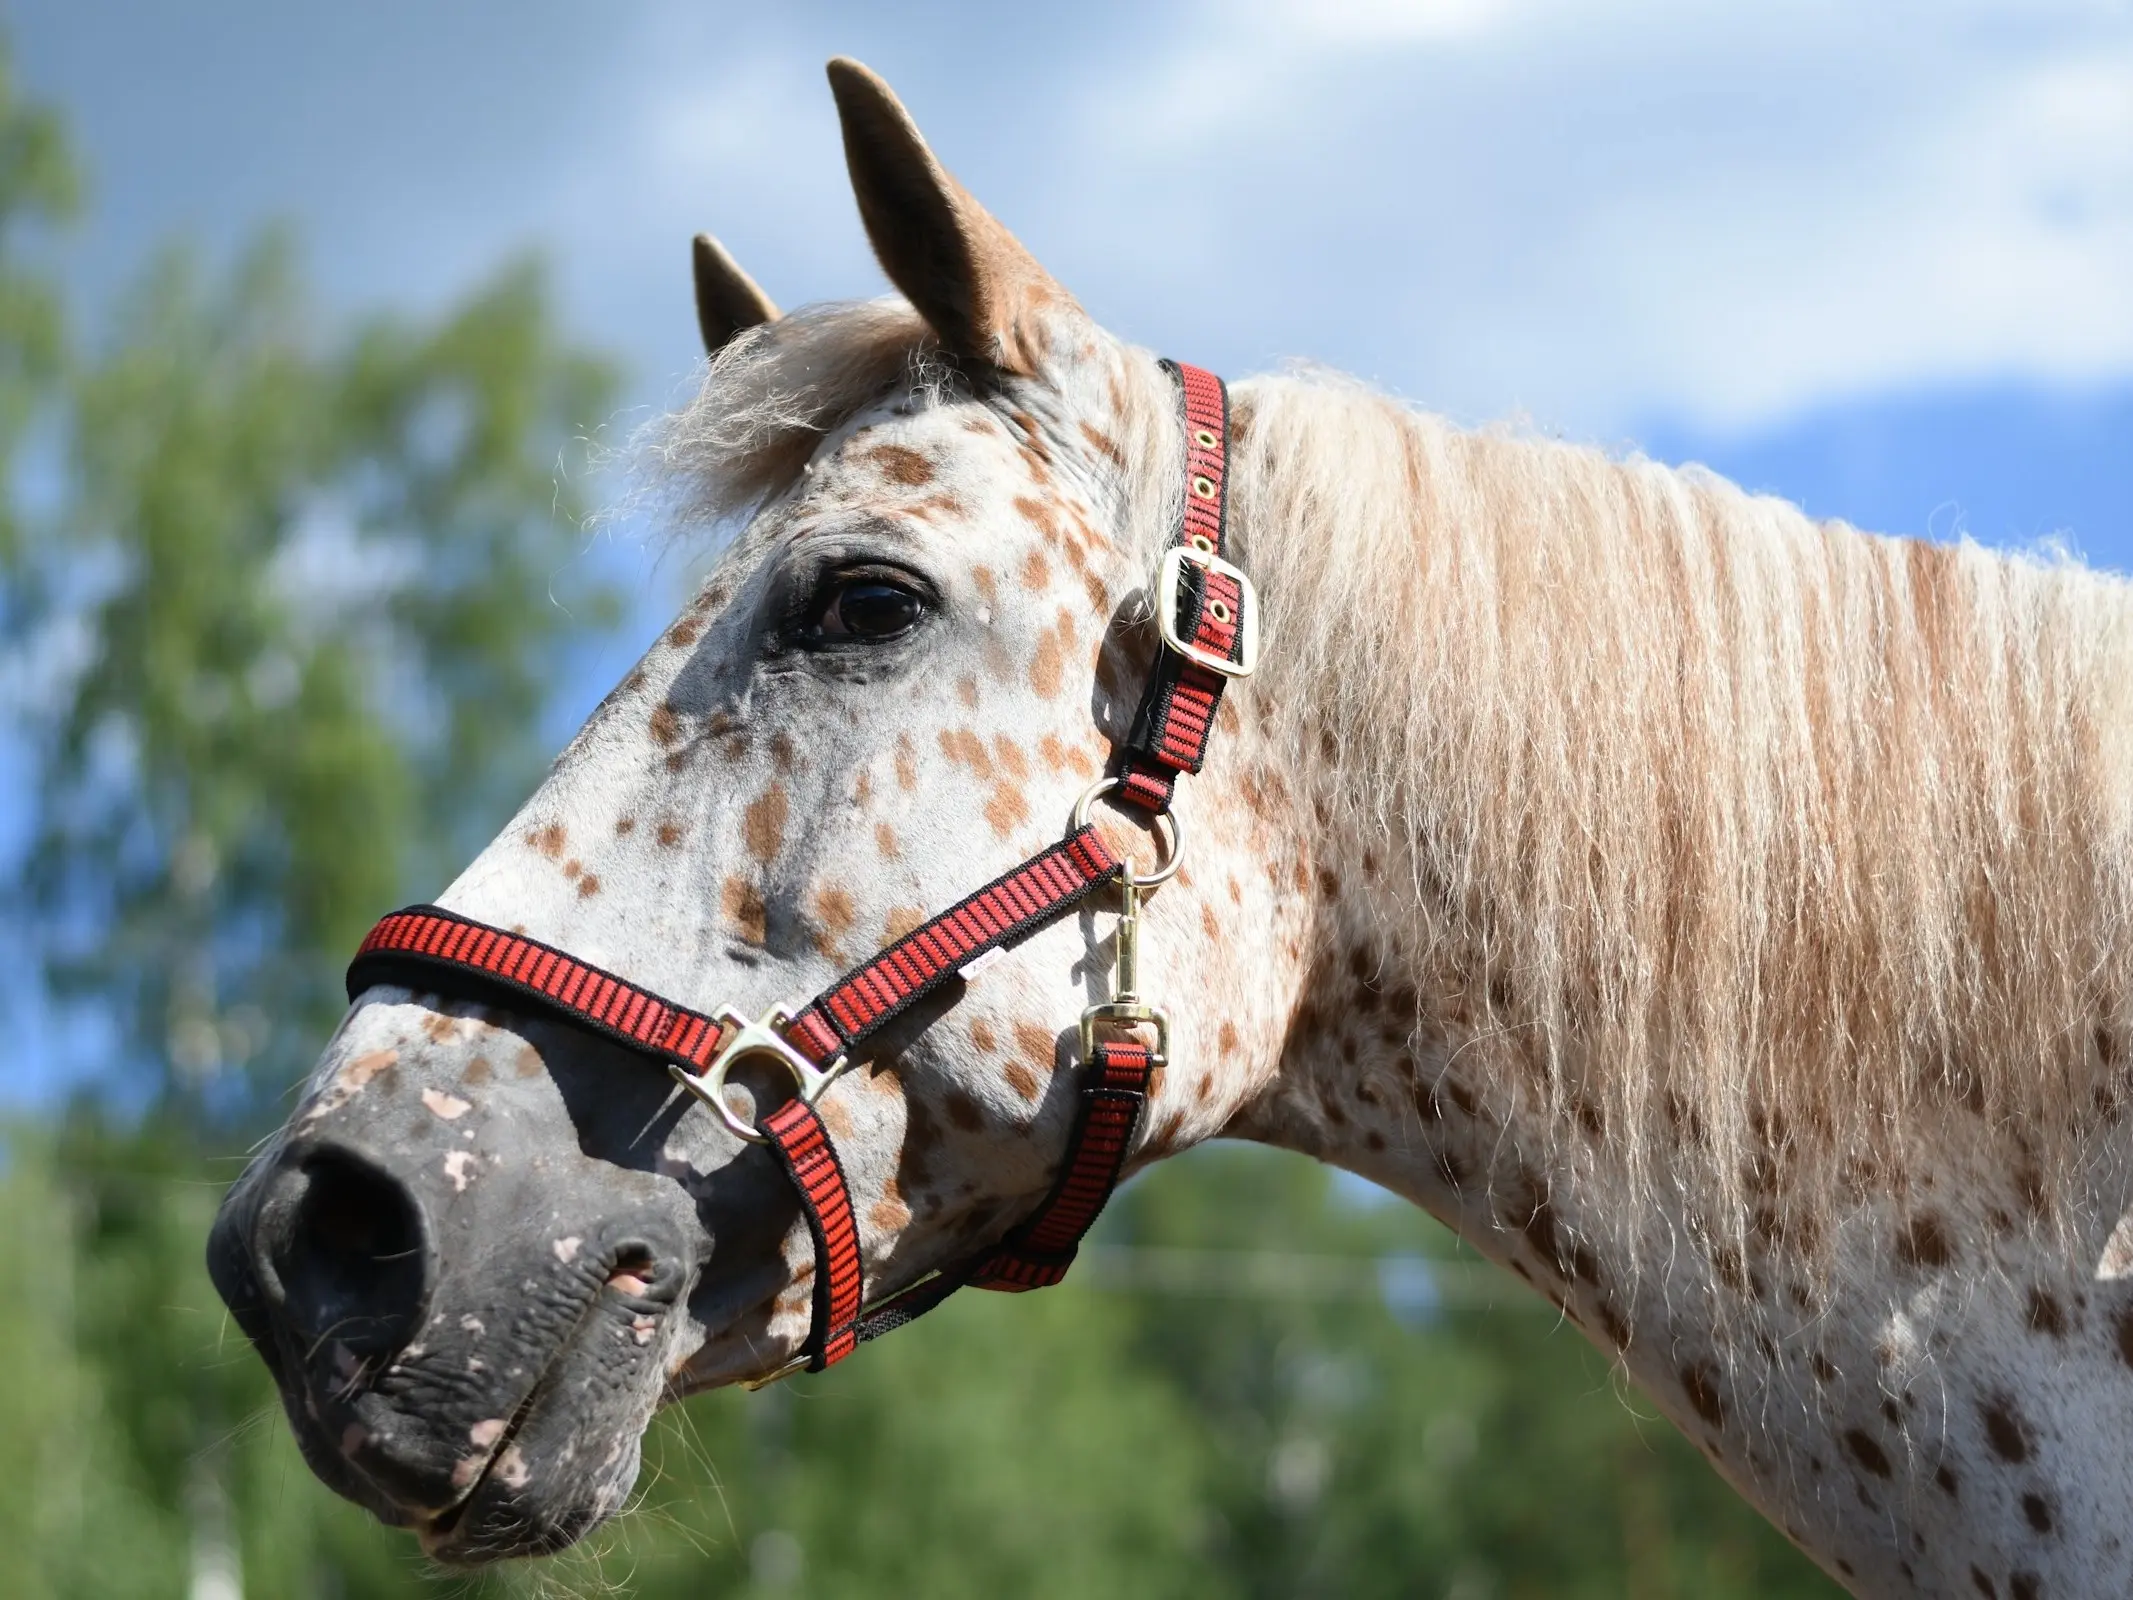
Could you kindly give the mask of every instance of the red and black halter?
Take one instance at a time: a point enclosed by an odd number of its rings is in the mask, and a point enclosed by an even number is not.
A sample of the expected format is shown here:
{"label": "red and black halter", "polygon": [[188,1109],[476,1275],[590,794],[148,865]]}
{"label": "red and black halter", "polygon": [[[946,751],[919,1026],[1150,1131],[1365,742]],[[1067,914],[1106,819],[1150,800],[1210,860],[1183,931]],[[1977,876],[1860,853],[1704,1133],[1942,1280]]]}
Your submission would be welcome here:
{"label": "red and black halter", "polygon": [[[429,905],[387,915],[365,938],[346,976],[351,1003],[375,984],[508,993],[660,1060],[745,1138],[770,1145],[795,1185],[818,1252],[812,1330],[802,1357],[781,1371],[825,1369],[873,1337],[911,1321],[963,1286],[1018,1292],[1059,1283],[1124,1169],[1161,1049],[1127,1033],[1099,1039],[1096,1025],[1148,1018],[1138,1004],[1092,1007],[1081,1030],[1088,1058],[1066,1158],[1050,1192],[1032,1214],[995,1244],[872,1307],[865,1302],[857,1226],[844,1174],[813,1101],[886,1022],[994,952],[1012,948],[1106,885],[1123,881],[1130,913],[1139,884],[1086,817],[1086,796],[1069,834],[849,972],[796,1013],[753,1023],[729,1010],[706,1016],[541,943]],[[1226,501],[1227,393],[1220,379],[1196,366],[1166,362],[1181,389],[1186,433],[1186,483],[1180,528],[1159,569],[1154,602],[1163,643],[1115,773],[1097,786],[1165,823],[1176,777],[1200,771],[1224,687],[1256,665],[1257,619],[1250,580],[1222,556]],[[752,1128],[740,1122],[722,1095],[725,1073],[736,1060],[770,1055],[793,1074],[799,1092]]]}

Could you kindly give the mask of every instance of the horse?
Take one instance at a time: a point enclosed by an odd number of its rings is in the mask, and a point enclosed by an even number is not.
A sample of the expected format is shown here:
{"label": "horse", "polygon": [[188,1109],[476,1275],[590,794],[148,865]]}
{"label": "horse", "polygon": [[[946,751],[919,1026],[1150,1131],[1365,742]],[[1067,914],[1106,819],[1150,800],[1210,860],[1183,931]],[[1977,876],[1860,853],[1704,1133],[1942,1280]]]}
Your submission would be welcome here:
{"label": "horse", "polygon": [[[707,376],[650,451],[677,525],[731,536],[701,589],[574,737],[523,809],[422,917],[602,990],[479,991],[439,968],[358,966],[351,1005],[292,1114],[225,1199],[207,1248],[216,1287],[272,1371],[309,1464],[326,1483],[455,1563],[558,1550],[623,1505],[649,1418],[666,1399],[848,1354],[864,1294],[895,1306],[1023,1249],[1089,1147],[1094,1063],[1139,1063],[1102,1183],[1218,1136],[1304,1151],[1421,1205],[1559,1307],[1778,1527],[1856,1593],[2039,1598],[2133,1587],[2133,1167],[2128,915],[2133,909],[2133,607],[2125,584],[2066,560],[1871,536],[1690,470],[1503,430],[1463,430],[1337,376],[1305,370],[1210,389],[1107,333],[941,165],[884,82],[843,59],[829,69],[859,214],[897,297],[786,314],[707,236],[694,261]],[[1071,847],[1082,874],[1009,935],[972,937],[836,1041],[792,998],[935,937],[940,909]],[[1144,685],[1217,671],[1192,776],[1151,798],[1119,764],[1146,716]],[[1181,635],[1180,583],[1198,616],[1230,618],[1218,652]]]}

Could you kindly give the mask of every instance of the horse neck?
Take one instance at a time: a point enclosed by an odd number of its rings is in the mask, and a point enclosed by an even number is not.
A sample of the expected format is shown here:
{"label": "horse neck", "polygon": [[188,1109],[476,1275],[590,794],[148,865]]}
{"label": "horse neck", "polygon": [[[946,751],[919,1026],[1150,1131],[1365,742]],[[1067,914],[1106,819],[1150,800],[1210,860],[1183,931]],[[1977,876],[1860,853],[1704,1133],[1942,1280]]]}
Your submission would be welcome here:
{"label": "horse neck", "polygon": [[[1664,1038],[1639,1063],[1603,1058],[1572,997],[1535,997],[1491,931],[1523,908],[1475,901],[1475,884],[1439,876],[1446,844],[1427,799],[1358,767],[1374,758],[1354,687],[1384,670],[1385,631],[1367,619],[1346,631],[1302,628],[1307,659],[1261,686],[1262,763],[1306,777],[1292,805],[1299,883],[1314,907],[1280,1060],[1225,1131],[1304,1152],[1361,1174],[1423,1206],[1544,1295],[1635,1378],[1727,1478],[1832,1574],[1865,1593],[2124,1593],[2133,1577],[2133,1548],[2115,1531],[2133,1484],[2123,1440],[2133,1433],[2133,1251],[2133,1160],[2114,1130],[2127,1089],[2121,990],[2093,1017],[2064,1019],[2074,1045],[2052,1069],[2082,1092],[2051,1118],[2013,1114],[1988,1077],[1953,1073],[1866,1140],[1847,1113],[1748,1094],[1730,1107],[1748,1129],[1737,1173],[1713,1172],[1723,1100],[1671,1092]],[[1292,605],[1329,590],[1356,604],[1357,586],[1325,582],[1324,530],[1286,515],[1314,489],[1279,482],[1290,441],[1273,438],[1242,476],[1240,538],[1268,591]],[[1454,547],[1479,537],[1448,511],[1461,501],[1406,444],[1364,438],[1388,500],[1402,491],[1428,503],[1427,536]],[[1624,1127],[1632,1093],[1652,1102],[1645,1125]],[[1770,1048],[1823,1049],[1829,1038],[1811,1031]],[[1464,820],[1516,826],[1516,806]],[[1441,698],[1426,709],[1447,722],[1462,714]],[[1401,604],[1401,583],[1387,573],[1384,604]]]}

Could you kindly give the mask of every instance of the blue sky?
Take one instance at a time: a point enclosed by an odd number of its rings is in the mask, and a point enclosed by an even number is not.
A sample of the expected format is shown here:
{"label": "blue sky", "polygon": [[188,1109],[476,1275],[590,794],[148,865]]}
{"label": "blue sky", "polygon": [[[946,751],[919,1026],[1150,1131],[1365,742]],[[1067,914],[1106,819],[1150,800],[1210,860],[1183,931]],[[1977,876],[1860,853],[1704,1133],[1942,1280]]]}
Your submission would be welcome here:
{"label": "blue sky", "polygon": [[[946,162],[1104,322],[1133,339],[1236,375],[1298,357],[1341,367],[1465,421],[1517,416],[1546,431],[1692,460],[1869,528],[2020,544],[2061,536],[2099,565],[2133,569],[2133,4],[2126,0],[1619,0],[1235,0],[1205,5],[697,4],[378,0],[336,7],[226,0],[149,7],[20,0],[3,11],[26,87],[65,109],[92,175],[89,214],[66,250],[73,287],[93,306],[174,235],[226,253],[272,218],[295,221],[330,306],[442,306],[518,249],[548,254],[574,331],[629,363],[624,430],[677,397],[696,357],[685,257],[692,231],[714,230],[784,305],[882,292],[851,206],[821,63],[834,52],[859,55],[895,83]],[[620,545],[597,552],[643,589],[638,627],[558,722],[590,706],[674,599],[675,573]]]}

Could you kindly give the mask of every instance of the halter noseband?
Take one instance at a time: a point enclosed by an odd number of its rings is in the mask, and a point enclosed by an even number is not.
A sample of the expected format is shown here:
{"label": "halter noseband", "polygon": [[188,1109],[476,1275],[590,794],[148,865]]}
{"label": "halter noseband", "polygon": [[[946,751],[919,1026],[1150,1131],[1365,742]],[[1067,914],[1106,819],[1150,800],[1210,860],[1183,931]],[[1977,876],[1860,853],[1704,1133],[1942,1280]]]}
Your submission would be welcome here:
{"label": "halter noseband", "polygon": [[[1165,362],[1181,390],[1186,436],[1186,485],[1178,535],[1158,566],[1154,601],[1162,645],[1116,769],[1080,797],[1067,835],[843,976],[795,1013],[778,1007],[755,1022],[729,1007],[707,1016],[549,946],[430,905],[389,914],[366,936],[346,976],[351,1003],[376,984],[505,992],[659,1060],[743,1139],[770,1146],[795,1186],[816,1247],[812,1331],[800,1357],[755,1382],[833,1365],[866,1341],[915,1319],[964,1286],[1015,1292],[1059,1283],[1124,1170],[1155,1068],[1166,1063],[1168,1018],[1137,994],[1137,941],[1140,895],[1175,872],[1182,841],[1169,804],[1177,775],[1200,771],[1225,684],[1254,670],[1258,649],[1257,601],[1249,578],[1221,555],[1226,521],[1227,394],[1220,378],[1196,366]],[[859,1239],[848,1187],[815,1103],[877,1030],[914,1003],[1048,926],[1114,879],[1122,888],[1114,998],[1088,1007],[1079,1026],[1085,1073],[1066,1157],[1045,1200],[1000,1241],[870,1307],[865,1303]],[[1151,875],[1135,875],[1087,820],[1092,801],[1106,793],[1149,814],[1164,832],[1165,856]],[[737,1115],[722,1091],[732,1065],[749,1059],[774,1061],[793,1077],[795,1095],[753,1127]],[[1129,1030],[1152,1024],[1153,1047]]]}

